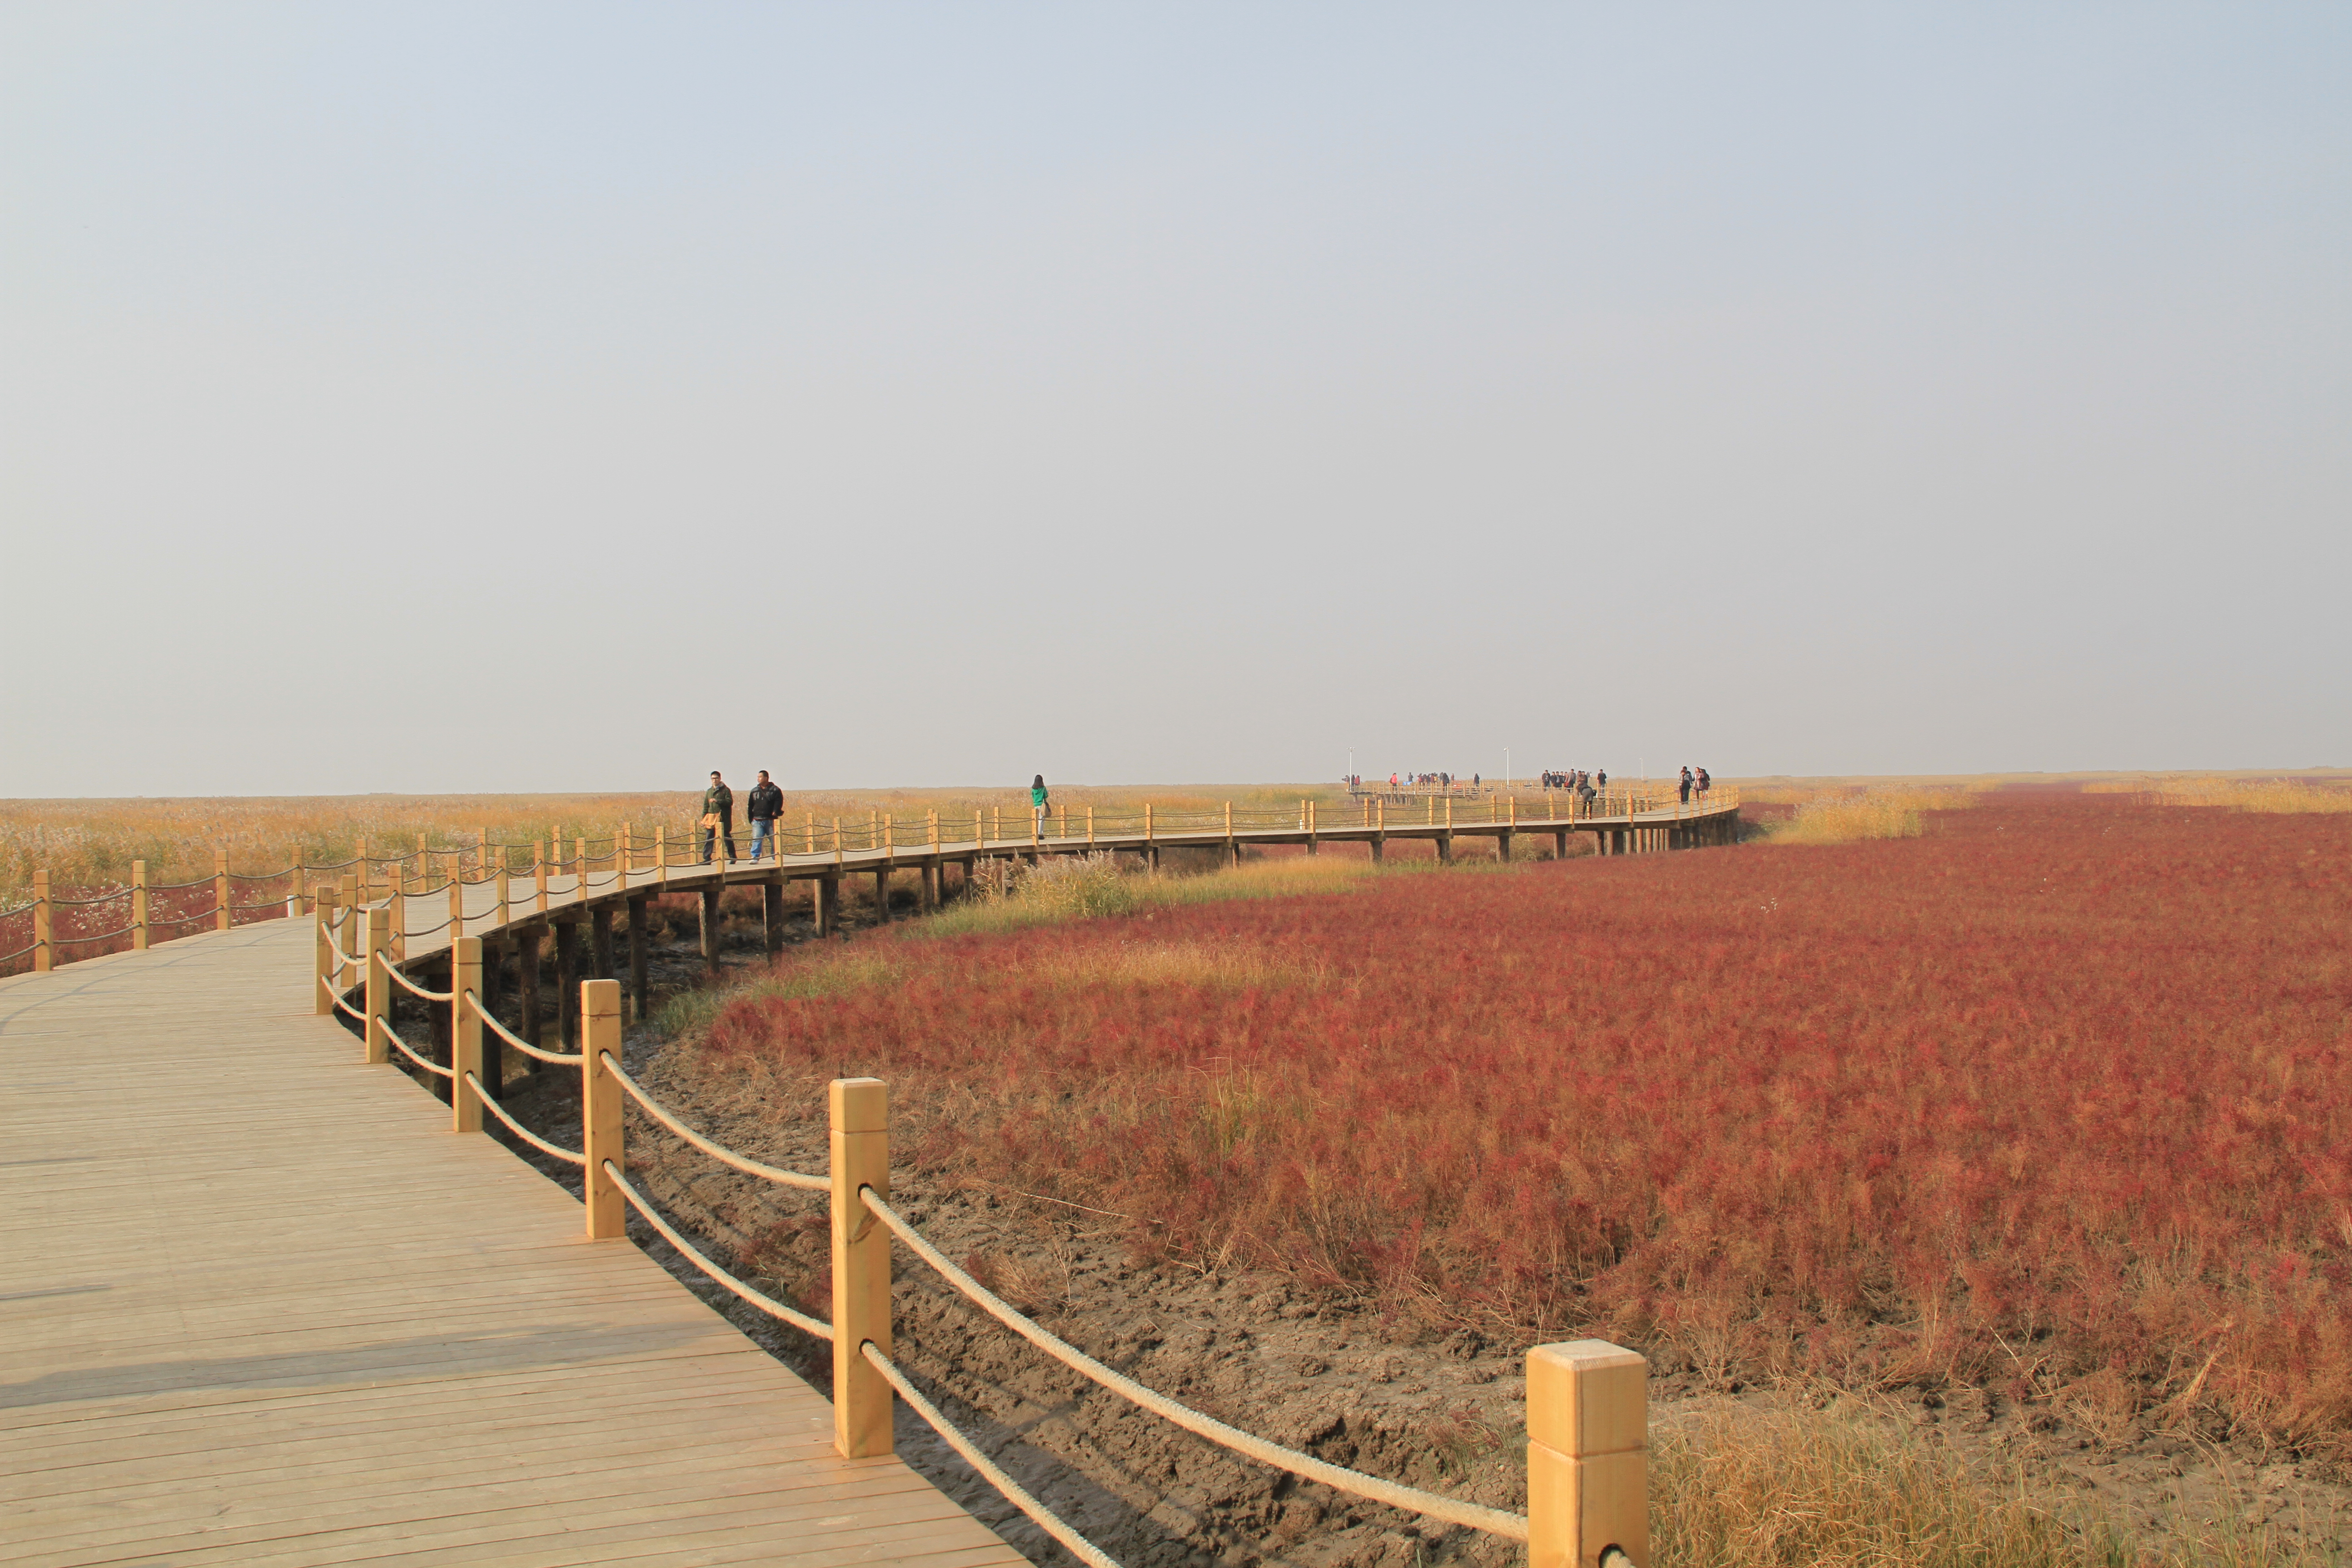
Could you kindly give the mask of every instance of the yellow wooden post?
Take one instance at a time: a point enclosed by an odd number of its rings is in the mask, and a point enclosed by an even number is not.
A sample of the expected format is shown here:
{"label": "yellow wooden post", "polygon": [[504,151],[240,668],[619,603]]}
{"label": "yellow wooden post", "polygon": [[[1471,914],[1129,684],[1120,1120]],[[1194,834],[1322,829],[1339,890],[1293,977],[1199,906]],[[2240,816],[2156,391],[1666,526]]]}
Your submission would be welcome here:
{"label": "yellow wooden post", "polygon": [[355,872],[345,872],[340,879],[337,919],[338,944],[342,952],[352,955],[360,962],[341,963],[337,977],[338,989],[347,990],[362,983],[365,976],[355,973],[365,957],[360,951],[360,933],[358,891]]}
{"label": "yellow wooden post", "polygon": [[479,1076],[483,1059],[483,1035],[479,1006],[484,959],[482,940],[478,937],[461,937],[452,945],[451,1000],[452,1131],[463,1133],[480,1131],[483,1113],[478,1092],[467,1082],[468,1075]]}
{"label": "yellow wooden post", "polygon": [[940,844],[940,816],[936,808],[929,810],[927,815],[927,840],[929,847],[933,852],[937,851]]}
{"label": "yellow wooden post", "polygon": [[830,1086],[834,1404],[836,1449],[845,1458],[881,1456],[893,1452],[892,1389],[860,1352],[868,1342],[886,1357],[891,1355],[891,1235],[874,1219],[859,1193],[867,1186],[887,1199],[889,1190],[887,1084],[877,1079],[835,1079]]}
{"label": "yellow wooden post", "polygon": [[575,895],[577,900],[584,902],[589,893],[587,840],[584,836],[575,838]]}
{"label": "yellow wooden post", "polygon": [[1318,850],[1317,832],[1317,803],[1311,798],[1305,802],[1305,820],[1307,853],[1311,856],[1318,854]]}
{"label": "yellow wooden post", "polygon": [[1066,840],[1069,837],[1066,805],[1057,807],[1057,835],[1058,839]]}
{"label": "yellow wooden post", "polygon": [[628,875],[634,868],[634,847],[632,825],[625,822],[621,826],[618,841],[619,861],[622,877],[621,886],[626,888]]}
{"label": "yellow wooden post", "polygon": [[44,868],[34,872],[34,973],[50,973],[54,966],[53,917],[49,872]]}
{"label": "yellow wooden post", "polygon": [[1228,865],[1238,865],[1238,847],[1234,835],[1233,804],[1227,800],[1224,804],[1226,858]]}
{"label": "yellow wooden post", "polygon": [[150,942],[149,921],[149,901],[146,862],[142,860],[133,861],[131,895],[132,944],[133,951],[147,951]]}
{"label": "yellow wooden post", "polygon": [[332,921],[334,890],[331,884],[321,882],[314,886],[313,905],[316,931],[314,1013],[318,1016],[329,1016],[334,1012],[332,983],[339,966],[333,955]]}
{"label": "yellow wooden post", "polygon": [[228,853],[225,847],[217,847],[215,852],[215,930],[226,932],[230,929],[232,921],[231,903],[232,900],[228,869]]}
{"label": "yellow wooden post", "polygon": [[389,926],[388,910],[372,907],[364,910],[362,942],[359,947],[364,964],[363,1062],[373,1065],[387,1062],[389,1048],[383,1035],[390,1029],[393,985],[388,968]]}
{"label": "yellow wooden post", "polygon": [[814,820],[813,809],[804,813],[804,842],[803,854],[814,855]]}
{"label": "yellow wooden post", "polygon": [[1085,807],[1086,818],[1086,838],[1090,847],[1096,843],[1095,808],[1091,803]]}
{"label": "yellow wooden post", "polygon": [[406,897],[404,885],[404,879],[396,868],[387,868],[392,879],[387,890],[387,906],[389,910],[392,950],[394,958],[405,958],[405,937]]}
{"label": "yellow wooden post", "polygon": [[449,913],[449,942],[454,942],[464,931],[464,889],[462,854],[453,854],[447,858],[446,864]]}
{"label": "yellow wooden post", "polygon": [[835,816],[831,820],[833,848],[835,858],[836,866],[842,865],[844,858],[844,846],[843,834],[840,817]]}
{"label": "yellow wooden post", "polygon": [[535,912],[544,914],[548,909],[548,868],[545,857],[545,841],[533,841],[533,870],[535,885]]}
{"label": "yellow wooden post", "polygon": [[603,979],[582,982],[581,1006],[583,1068],[583,1149],[586,1158],[586,1234],[593,1238],[615,1238],[625,1236],[625,1200],[605,1163],[625,1173],[622,1088],[604,1060],[608,1054],[617,1062],[622,1051],[620,989],[617,980]]}
{"label": "yellow wooden post", "polygon": [[895,862],[895,818],[885,816],[882,820],[882,830],[881,847],[885,850],[886,859]]}
{"label": "yellow wooden post", "polygon": [[1148,801],[1144,805],[1144,837],[1148,846],[1154,841],[1153,804]]}
{"label": "yellow wooden post", "polygon": [[1527,1360],[1527,1399],[1529,1568],[1602,1568],[1610,1552],[1620,1552],[1635,1568],[1649,1568],[1646,1471],[1646,1364],[1641,1355],[1600,1340],[1584,1340],[1532,1347]]}
{"label": "yellow wooden post", "polygon": [[510,889],[510,878],[508,870],[502,863],[496,873],[496,925],[503,926],[509,921]]}

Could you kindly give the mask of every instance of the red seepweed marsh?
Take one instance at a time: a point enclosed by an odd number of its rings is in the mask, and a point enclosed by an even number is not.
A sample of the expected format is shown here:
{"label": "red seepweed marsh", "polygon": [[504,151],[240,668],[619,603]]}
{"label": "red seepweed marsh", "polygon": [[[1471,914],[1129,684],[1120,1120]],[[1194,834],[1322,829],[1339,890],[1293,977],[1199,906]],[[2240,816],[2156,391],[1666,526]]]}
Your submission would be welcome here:
{"label": "red seepweed marsh", "polygon": [[2352,1448],[2352,1034],[2350,816],[2223,813],[2113,795],[2006,792],[1932,817],[1922,837],[1519,866],[1507,873],[1333,878],[1343,891],[1139,908],[1106,918],[941,937],[906,928],[835,949],[787,956],[780,981],[721,1008],[700,1037],[700,1069],[808,1080],[866,1072],[892,1080],[908,1160],[938,1177],[964,1173],[1125,1215],[1134,1253],[1274,1270],[1415,1317],[1537,1337],[1596,1332],[1714,1382],[1781,1374],[1871,1389],[1971,1385],[2121,1429],[2140,1419],[2276,1441],[2340,1465]]}

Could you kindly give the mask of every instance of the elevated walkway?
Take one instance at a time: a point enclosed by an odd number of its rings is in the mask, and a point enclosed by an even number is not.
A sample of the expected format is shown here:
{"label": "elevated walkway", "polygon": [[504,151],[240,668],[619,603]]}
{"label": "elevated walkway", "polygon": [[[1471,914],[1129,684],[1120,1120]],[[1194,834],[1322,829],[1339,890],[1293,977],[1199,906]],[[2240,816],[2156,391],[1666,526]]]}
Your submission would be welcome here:
{"label": "elevated walkway", "polygon": [[586,1564],[921,1563],[926,1568],[1010,1568],[1024,1560],[898,1459],[837,1458],[830,1403],[698,1301],[637,1247],[583,1240],[580,1204],[489,1139],[451,1136],[446,1113],[402,1074],[362,1067],[351,1033],[316,1012],[311,921],[252,924],[0,983],[0,1563],[35,1565]]}

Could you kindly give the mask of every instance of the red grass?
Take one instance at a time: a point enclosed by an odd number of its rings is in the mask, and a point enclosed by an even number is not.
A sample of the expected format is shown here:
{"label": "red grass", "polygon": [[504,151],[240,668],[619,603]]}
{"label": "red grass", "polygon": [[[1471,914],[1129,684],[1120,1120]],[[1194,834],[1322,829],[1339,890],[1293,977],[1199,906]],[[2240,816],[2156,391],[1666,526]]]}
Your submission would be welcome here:
{"label": "red grass", "polygon": [[[721,1016],[709,1043],[718,1063],[889,1077],[915,1128],[914,1158],[1135,1215],[1138,1247],[1276,1268],[1440,1317],[1619,1336],[1721,1378],[1760,1368],[1879,1385],[1961,1378],[2026,1394],[2123,1387],[2130,1399],[2343,1454],[2352,1416],[2352,1035],[2349,1031],[2352,821],[2154,807],[2119,797],[2011,794],[1932,821],[1927,837],[1832,847],[1775,847],[1388,879],[1360,893],[1207,905],[999,937],[893,942],[904,984],[816,1000],[746,1000]],[[1240,986],[1106,976],[1115,949],[1136,943],[1244,943],[1289,975]]]}

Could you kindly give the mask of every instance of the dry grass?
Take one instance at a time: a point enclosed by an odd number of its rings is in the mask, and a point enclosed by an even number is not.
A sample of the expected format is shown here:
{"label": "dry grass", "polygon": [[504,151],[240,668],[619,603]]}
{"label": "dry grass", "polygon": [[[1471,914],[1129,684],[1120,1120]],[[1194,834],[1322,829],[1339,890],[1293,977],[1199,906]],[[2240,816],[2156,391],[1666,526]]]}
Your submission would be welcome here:
{"label": "dry grass", "polygon": [[1427,862],[1404,862],[1393,868],[1375,867],[1366,859],[1335,855],[1272,857],[1207,873],[1149,875],[1121,868],[1109,854],[1055,858],[1033,868],[1003,860],[983,867],[973,896],[908,929],[916,935],[942,937],[1000,932],[1146,909],[1337,890],[1373,877],[1426,868]]}
{"label": "dry grass", "polygon": [[2304,1568],[2334,1563],[2335,1555],[2301,1539],[2226,1520],[2198,1524],[2165,1541],[2134,1540],[2108,1521],[2026,1485],[2018,1476],[1972,1475],[1946,1451],[1933,1449],[1842,1402],[1825,1412],[1727,1410],[1686,1418],[1654,1430],[1652,1516],[1654,1561],[1681,1568]]}
{"label": "dry grass", "polygon": [[[233,872],[254,876],[276,875],[296,862],[320,868],[352,860],[362,844],[374,856],[463,849],[485,835],[493,844],[529,845],[541,839],[608,838],[627,823],[645,843],[660,826],[679,844],[689,841],[698,791],[602,795],[272,797],[0,801],[0,910],[24,902],[35,870],[47,868],[59,893],[127,886],[134,861],[146,860],[151,883],[181,882],[211,876],[215,847],[227,847]],[[814,817],[822,834],[836,816],[861,831],[877,812],[898,820],[900,843],[921,842],[927,813],[938,810],[945,823],[967,823],[979,812],[1001,813],[1007,826],[1028,822],[1025,786],[993,791],[971,789],[787,792],[785,819],[788,848]],[[1082,822],[1084,811],[1139,812],[1147,800],[1162,814],[1218,811],[1229,798],[1238,811],[1290,810],[1308,797],[1328,805],[1340,792],[1303,786],[1257,785],[1223,789],[1194,786],[1055,789],[1053,803]],[[740,803],[751,779],[730,778],[739,799],[738,843],[747,842]]]}
{"label": "dry grass", "polygon": [[1969,788],[1927,788],[1876,787],[1859,792],[1817,795],[1797,803],[1793,815],[1767,824],[1764,832],[1774,843],[1816,845],[1918,837],[1926,812],[1963,809],[1976,804],[1982,791]]}
{"label": "dry grass", "polygon": [[2352,787],[2340,781],[2315,782],[2295,778],[2247,779],[2206,775],[2154,777],[2130,781],[2100,781],[2084,786],[2086,794],[2133,794],[2162,805],[2219,807],[2241,811],[2285,814],[2352,812]]}

